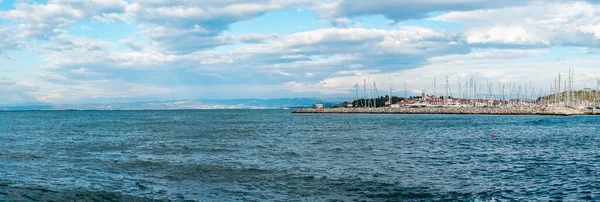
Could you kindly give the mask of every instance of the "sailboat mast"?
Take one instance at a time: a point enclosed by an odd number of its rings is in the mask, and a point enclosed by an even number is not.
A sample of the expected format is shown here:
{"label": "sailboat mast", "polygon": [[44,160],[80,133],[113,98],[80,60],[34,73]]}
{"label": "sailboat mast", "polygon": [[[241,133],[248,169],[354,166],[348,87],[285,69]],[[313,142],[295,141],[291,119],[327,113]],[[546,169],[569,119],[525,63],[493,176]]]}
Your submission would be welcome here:
{"label": "sailboat mast", "polygon": [[357,107],[359,105],[359,101],[358,96],[359,98],[358,94],[358,90],[359,86],[357,82],[355,85],[356,91],[356,106],[352,106],[355,107]]}
{"label": "sailboat mast", "polygon": [[462,99],[462,92],[460,79],[459,78],[458,85],[458,98],[459,100]]}
{"label": "sailboat mast", "polygon": [[433,102],[436,103],[437,98],[435,98],[436,94],[436,77],[434,76],[433,90],[433,94],[434,98]]}
{"label": "sailboat mast", "polygon": [[596,92],[594,93],[596,102],[596,106],[599,106],[598,98],[597,94],[598,95],[600,88],[600,79],[597,79],[597,81]]}
{"label": "sailboat mast", "polygon": [[563,96],[564,98],[564,106],[568,107],[570,105],[568,104],[570,101],[570,91],[567,84],[567,81],[564,81],[564,87],[566,91],[565,91]]}
{"label": "sailboat mast", "polygon": [[598,95],[600,88],[600,79],[597,79],[597,81],[596,92],[594,93],[596,102],[596,106],[599,106],[598,98],[597,94]]}
{"label": "sailboat mast", "polygon": [[502,84],[502,105],[504,105],[505,100],[506,102],[505,89],[505,84]]}
{"label": "sailboat mast", "polygon": [[572,72],[571,68],[569,68],[568,85],[567,90],[568,88],[567,93],[568,100],[567,102],[567,106],[570,107],[572,102],[572,82],[571,84],[572,76]]}
{"label": "sailboat mast", "polygon": [[479,100],[478,96],[477,85],[475,82],[473,86],[474,88],[474,92],[473,90],[474,96],[473,95],[474,99],[474,105],[475,107],[478,101],[479,101],[478,98]]}
{"label": "sailboat mast", "polygon": [[575,92],[574,81],[574,70],[572,70],[571,86],[573,94],[573,102],[575,102],[577,100]]}
{"label": "sailboat mast", "polygon": [[525,104],[527,103],[528,93],[528,85],[529,84],[525,83],[524,90],[524,94],[523,99],[525,100]]}
{"label": "sailboat mast", "polygon": [[538,105],[541,104],[542,100],[542,92],[543,90],[541,86],[540,89],[540,96],[538,98]]}
{"label": "sailboat mast", "polygon": [[517,98],[517,102],[519,107],[521,106],[521,85],[519,85],[518,90]]}
{"label": "sailboat mast", "polygon": [[389,93],[388,102],[390,106],[392,103],[392,86],[390,83],[389,88]]}
{"label": "sailboat mast", "polygon": [[489,96],[488,100],[488,104],[491,100],[492,106],[494,105],[494,101],[492,91],[492,85],[494,84],[488,84],[488,98]]}
{"label": "sailboat mast", "polygon": [[558,80],[558,85],[557,89],[558,87],[557,91],[558,95],[557,93],[559,104],[560,102],[561,86],[561,73],[559,73]]}
{"label": "sailboat mast", "polygon": [[364,107],[367,107],[367,102],[366,98],[368,98],[367,89],[366,77],[365,79],[364,77],[364,87],[363,85],[364,89],[364,93],[365,97],[364,103]]}
{"label": "sailboat mast", "polygon": [[392,90],[393,80],[391,75],[391,71],[388,71],[390,79],[389,90],[389,105],[393,104],[392,103]]}
{"label": "sailboat mast", "polygon": [[377,108],[377,98],[379,98],[379,96],[376,84],[377,83],[373,82],[374,88],[375,97],[374,95],[375,98],[373,99],[374,105],[374,107]]}
{"label": "sailboat mast", "polygon": [[471,83],[471,79],[467,79],[469,80],[465,83],[465,97],[467,100],[467,104],[470,105],[471,105],[471,98],[470,100],[471,95],[471,91],[472,87]]}
{"label": "sailboat mast", "polygon": [[444,98],[444,105],[448,105],[448,100],[447,102],[449,87],[449,83],[447,75],[446,77],[446,90]]}
{"label": "sailboat mast", "polygon": [[405,87],[404,94],[404,99],[408,98],[407,97],[407,85],[405,80],[404,85],[404,89]]}
{"label": "sailboat mast", "polygon": [[489,105],[489,101],[491,100],[491,89],[489,84],[489,80],[486,79],[486,86],[488,90],[487,90],[488,92],[486,94],[486,98]]}

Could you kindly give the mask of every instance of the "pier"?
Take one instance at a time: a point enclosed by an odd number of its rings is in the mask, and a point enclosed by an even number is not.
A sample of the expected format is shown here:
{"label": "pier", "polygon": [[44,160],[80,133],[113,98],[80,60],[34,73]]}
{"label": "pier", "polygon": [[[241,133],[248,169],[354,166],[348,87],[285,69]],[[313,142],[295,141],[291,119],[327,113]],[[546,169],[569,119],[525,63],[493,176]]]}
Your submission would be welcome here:
{"label": "pier", "polygon": [[[491,115],[553,115],[560,116],[581,115],[592,114],[592,113],[592,111],[563,107],[444,107],[436,108],[432,107],[414,108],[392,108],[382,107],[380,108],[323,108],[319,109],[311,108],[307,108],[295,110],[293,113],[351,113],[374,114],[468,114]],[[594,110],[593,114],[598,115],[600,111]]]}

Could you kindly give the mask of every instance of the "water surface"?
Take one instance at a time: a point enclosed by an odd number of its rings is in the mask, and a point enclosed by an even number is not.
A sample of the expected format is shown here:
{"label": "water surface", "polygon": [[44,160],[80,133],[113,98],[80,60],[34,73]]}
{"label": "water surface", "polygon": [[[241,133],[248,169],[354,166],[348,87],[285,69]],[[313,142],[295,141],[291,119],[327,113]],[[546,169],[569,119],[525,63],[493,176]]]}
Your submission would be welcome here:
{"label": "water surface", "polygon": [[40,111],[0,112],[0,200],[91,200],[138,201],[161,200],[224,201],[243,200],[266,201],[320,201],[335,200],[388,201],[453,200],[487,201],[494,200],[600,200],[600,118],[595,116],[525,116],[354,114],[293,114],[287,110],[182,110],[178,111]]}

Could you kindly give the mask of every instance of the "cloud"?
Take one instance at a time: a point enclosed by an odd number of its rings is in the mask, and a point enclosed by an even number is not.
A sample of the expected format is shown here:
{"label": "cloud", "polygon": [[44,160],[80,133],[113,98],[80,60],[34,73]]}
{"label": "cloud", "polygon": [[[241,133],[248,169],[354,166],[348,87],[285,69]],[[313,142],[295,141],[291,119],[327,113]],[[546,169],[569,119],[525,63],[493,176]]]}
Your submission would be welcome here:
{"label": "cloud", "polygon": [[[113,42],[62,34],[55,37],[55,43],[46,44],[34,49],[48,61],[43,73],[38,78],[42,81],[57,85],[61,91],[55,90],[37,95],[45,100],[65,101],[65,99],[84,98],[79,96],[70,96],[56,97],[83,90],[87,91],[91,89],[102,97],[121,96],[130,92],[125,84],[148,86],[155,88],[174,89],[173,91],[150,91],[146,94],[136,91],[138,96],[158,96],[162,94],[185,94],[180,89],[213,88],[236,85],[265,86],[287,92],[295,92],[288,89],[283,83],[295,82],[304,83],[315,82],[351,69],[357,72],[376,72],[380,69],[407,69],[416,68],[427,62],[427,58],[452,53],[466,53],[470,51],[458,43],[449,43],[461,36],[452,32],[440,32],[427,29],[413,27],[399,30],[327,28],[281,36],[277,35],[230,35],[240,41],[255,41],[229,51],[197,51],[186,53],[173,53],[156,50],[152,48],[138,48],[132,39]],[[115,49],[114,45],[118,43],[133,46],[130,50]],[[101,82],[106,80],[123,84],[118,87],[105,85]],[[326,82],[321,86],[328,88],[335,87],[332,83]],[[340,92],[340,88],[324,92]],[[77,86],[76,90],[71,90],[70,86]],[[305,91],[303,93],[313,93],[318,91]],[[81,96],[94,96],[90,94]]]}
{"label": "cloud", "polygon": [[124,40],[120,40],[119,42],[128,47],[134,51],[142,51],[144,47],[143,47],[144,45],[140,42],[129,39],[122,39]]}
{"label": "cloud", "polygon": [[38,90],[38,87],[33,83],[29,81],[24,81],[18,82],[6,77],[0,77],[0,94],[3,94],[2,99],[0,99],[0,104],[24,103],[29,102],[35,102],[36,100],[32,93]]}
{"label": "cloud", "polygon": [[468,54],[451,54],[442,56],[432,57],[427,60],[431,64],[452,64],[457,65],[464,64],[475,65],[475,64],[479,65],[495,63],[500,63],[505,62],[509,59],[511,60],[528,58],[538,56],[547,52],[547,51],[535,49],[531,50],[511,49],[504,50],[502,49],[498,50],[494,49],[492,50],[472,52]]}
{"label": "cloud", "polygon": [[321,12],[325,16],[333,20],[334,24],[348,24],[348,17],[368,15],[382,15],[387,18],[396,21],[401,21],[411,19],[417,19],[426,18],[432,12],[465,11],[481,9],[498,8],[514,6],[526,4],[528,1],[512,0],[505,0],[501,1],[491,0],[445,0],[423,1],[401,0],[372,0],[368,1],[360,0],[341,0],[339,1],[327,1],[316,3],[314,9]]}
{"label": "cloud", "polygon": [[511,45],[536,46],[572,46],[595,47],[600,46],[600,30],[598,24],[600,24],[600,5],[582,2],[557,3],[533,2],[525,6],[512,7],[470,11],[462,11],[450,12],[430,19],[433,20],[453,22],[462,24],[467,27],[463,34],[467,44],[478,45],[498,46]]}
{"label": "cloud", "polygon": [[547,94],[554,79],[560,71],[565,75],[569,67],[576,66],[575,87],[595,86],[596,79],[600,78],[600,70],[596,67],[600,65],[600,61],[592,59],[570,59],[558,62],[554,61],[540,62],[532,59],[544,54],[547,50],[496,49],[484,49],[467,54],[439,56],[431,58],[428,63],[419,68],[389,72],[365,71],[342,71],[323,79],[312,82],[286,82],[281,85],[287,89],[299,92],[310,92],[320,94],[331,94],[344,95],[348,97],[355,97],[355,91],[353,87],[357,83],[361,86],[359,92],[360,96],[364,96],[362,91],[363,81],[367,79],[368,88],[372,88],[375,81],[380,94],[387,94],[390,84],[393,88],[394,94],[403,96],[404,88],[403,84],[406,80],[408,95],[416,95],[423,88],[427,89],[427,93],[432,94],[434,76],[438,78],[438,89],[444,89],[445,79],[447,75],[454,96],[458,95],[460,82],[464,91],[466,81],[473,77],[476,83],[485,86],[488,82],[494,85],[494,89],[498,91],[498,83],[503,84],[508,88],[508,84],[527,85],[531,88],[536,88],[535,95],[542,89]]}
{"label": "cloud", "polygon": [[291,76],[295,75],[290,73],[283,71],[285,70],[271,70],[267,72],[270,74],[277,74],[285,76]]}
{"label": "cloud", "polygon": [[249,35],[241,38],[234,38],[228,35],[222,35],[223,31],[227,30],[229,25],[239,21],[250,19],[270,11],[279,10],[312,2],[307,0],[301,1],[260,0],[251,2],[238,0],[218,1],[203,1],[171,0],[167,1],[157,0],[152,1],[137,1],[127,6],[126,11],[129,17],[146,28],[140,33],[149,38],[152,42],[159,50],[171,53],[183,54],[210,49],[215,47],[243,42],[254,42],[264,40],[263,36],[253,36]]}
{"label": "cloud", "polygon": [[19,34],[22,37],[47,40],[54,36],[64,32],[63,28],[72,23],[78,20],[91,19],[101,20],[109,18],[115,14],[123,13],[127,2],[120,0],[87,1],[75,0],[51,0],[46,4],[27,3],[23,2],[14,4],[15,9],[6,11],[0,11],[0,18],[21,23],[18,27],[23,31]]}
{"label": "cloud", "polygon": [[186,54],[201,51],[209,50],[219,46],[229,45],[243,43],[259,43],[277,38],[277,35],[271,34],[240,34],[236,35],[230,34],[222,34],[220,32],[209,32],[205,30],[195,29],[185,29],[172,27],[156,26],[149,26],[140,33],[150,39],[150,43],[155,49],[165,53],[174,54]]}
{"label": "cloud", "polygon": [[466,42],[470,44],[503,44],[526,45],[548,45],[549,41],[530,35],[527,30],[522,27],[492,27],[492,28],[481,30],[471,30],[465,33],[466,37]]}
{"label": "cloud", "polygon": [[[407,69],[419,67],[429,57],[453,53],[468,53],[470,49],[459,44],[450,42],[460,39],[460,35],[456,33],[443,31],[436,31],[429,29],[411,27],[399,30],[366,29],[360,28],[328,28],[292,34],[265,43],[248,45],[233,51],[234,55],[245,56],[244,60],[252,62],[262,68],[271,69],[283,69],[296,75],[302,75],[306,72],[323,72],[327,75],[341,70],[362,68],[371,69]],[[311,79],[317,79],[320,77],[316,76]]]}
{"label": "cloud", "polygon": [[8,55],[7,51],[12,50],[17,50],[21,49],[25,47],[25,44],[21,42],[14,38],[13,32],[11,32],[6,28],[4,28],[0,27],[0,60],[5,59],[10,59],[12,58]]}
{"label": "cloud", "polygon": [[[339,28],[327,28],[293,34],[283,37],[271,42],[242,48],[242,51],[258,53],[279,53],[286,51],[296,54],[334,54],[352,53],[369,51],[383,53],[412,54],[424,53],[430,51],[435,51],[438,45],[447,46],[447,42],[452,41],[456,36],[449,32],[437,32],[430,29],[413,27],[400,30],[366,29],[360,28],[351,28],[347,29]],[[375,51],[375,47],[380,48]],[[436,42],[441,41],[441,43]]]}
{"label": "cloud", "polygon": [[270,11],[279,10],[291,6],[304,4],[310,2],[305,0],[295,1],[263,0],[249,1],[237,0],[218,1],[212,0],[199,2],[195,1],[181,0],[154,0],[150,1],[138,1],[133,3],[126,8],[127,13],[139,22],[163,26],[167,26],[186,29],[193,28],[198,28],[212,32],[218,32],[226,29],[228,25],[235,22],[252,18]]}
{"label": "cloud", "polygon": [[[559,46],[578,46],[576,55],[583,58],[596,56],[600,38],[598,5],[589,2],[569,1],[497,1],[479,0],[387,1],[330,0],[324,1],[305,0],[301,1],[271,0],[244,1],[238,0],[215,1],[161,0],[105,1],[51,0],[44,4],[19,1],[13,10],[0,11],[0,18],[8,21],[7,25],[0,29],[0,61],[12,50],[26,50],[40,56],[46,62],[28,76],[28,82],[8,80],[2,88],[23,90],[18,100],[36,99],[40,101],[64,102],[118,98],[168,99],[202,97],[226,98],[285,96],[317,96],[327,94],[350,96],[354,94],[353,84],[362,82],[366,77],[383,89],[396,82],[395,92],[399,92],[401,82],[408,81],[410,91],[419,91],[421,87],[430,86],[434,74],[440,78],[447,76],[454,80],[472,75],[479,79],[499,79],[504,82],[530,80],[537,85],[553,75],[535,73],[544,70],[558,71],[570,65],[580,66],[578,72],[597,75],[591,64],[598,63],[591,59],[569,59],[556,61],[542,57],[546,54],[556,54],[552,48]],[[240,33],[228,31],[230,24],[255,18],[269,12],[285,9],[310,9],[334,25],[329,28],[320,28],[289,34]],[[424,19],[462,24],[464,29],[448,29],[400,26],[366,29],[352,21],[362,15],[382,15],[388,19],[397,22],[409,19]],[[106,37],[78,36],[65,30],[69,27],[83,27],[89,21],[104,23],[122,21],[136,31],[122,39],[101,39]],[[103,32],[102,26],[93,26],[95,32]]]}
{"label": "cloud", "polygon": [[[170,71],[177,68],[194,75],[194,71],[219,75],[229,75],[222,78],[240,78],[235,72],[244,71],[256,77],[265,72],[271,75],[292,76],[301,76],[308,72],[317,72],[332,73],[349,68],[357,68],[364,67],[375,68],[386,65],[405,66],[404,68],[414,68],[429,57],[451,53],[469,52],[469,50],[459,45],[453,45],[449,43],[459,36],[453,33],[439,32],[427,29],[415,28],[394,31],[390,30],[366,29],[356,28],[352,29],[330,28],[274,37],[261,43],[249,44],[227,52],[212,52],[208,51],[184,53],[172,53],[132,47],[132,51],[121,50],[117,51],[111,48],[111,42],[67,35],[60,35],[56,37],[57,43],[44,45],[39,51],[45,55],[49,63],[46,68],[69,75],[70,70],[85,68],[92,72],[104,73],[113,77],[121,77],[131,75],[134,70],[145,69],[136,75],[152,74],[162,71]],[[238,38],[264,38],[260,35],[243,35]],[[120,43],[133,45],[131,40],[124,40]],[[214,81],[214,78],[206,81]],[[82,75],[77,75],[76,79]],[[245,81],[250,82],[255,79]]]}

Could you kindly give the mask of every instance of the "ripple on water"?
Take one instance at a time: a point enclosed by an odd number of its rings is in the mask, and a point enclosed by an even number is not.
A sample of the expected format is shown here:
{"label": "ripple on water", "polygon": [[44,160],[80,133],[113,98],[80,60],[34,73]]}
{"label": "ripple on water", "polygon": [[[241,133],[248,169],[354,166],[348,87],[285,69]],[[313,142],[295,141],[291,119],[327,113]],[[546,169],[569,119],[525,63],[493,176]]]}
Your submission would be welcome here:
{"label": "ripple on water", "polygon": [[77,199],[85,201],[149,201],[154,200],[239,201],[428,201],[437,200],[460,201],[520,200],[546,201],[550,200],[583,201],[600,200],[600,136],[600,119],[589,116],[557,117],[541,116],[403,115],[370,114],[322,115],[292,114],[284,110],[184,110],[180,111],[152,111],[0,112],[0,200],[68,201]]}

